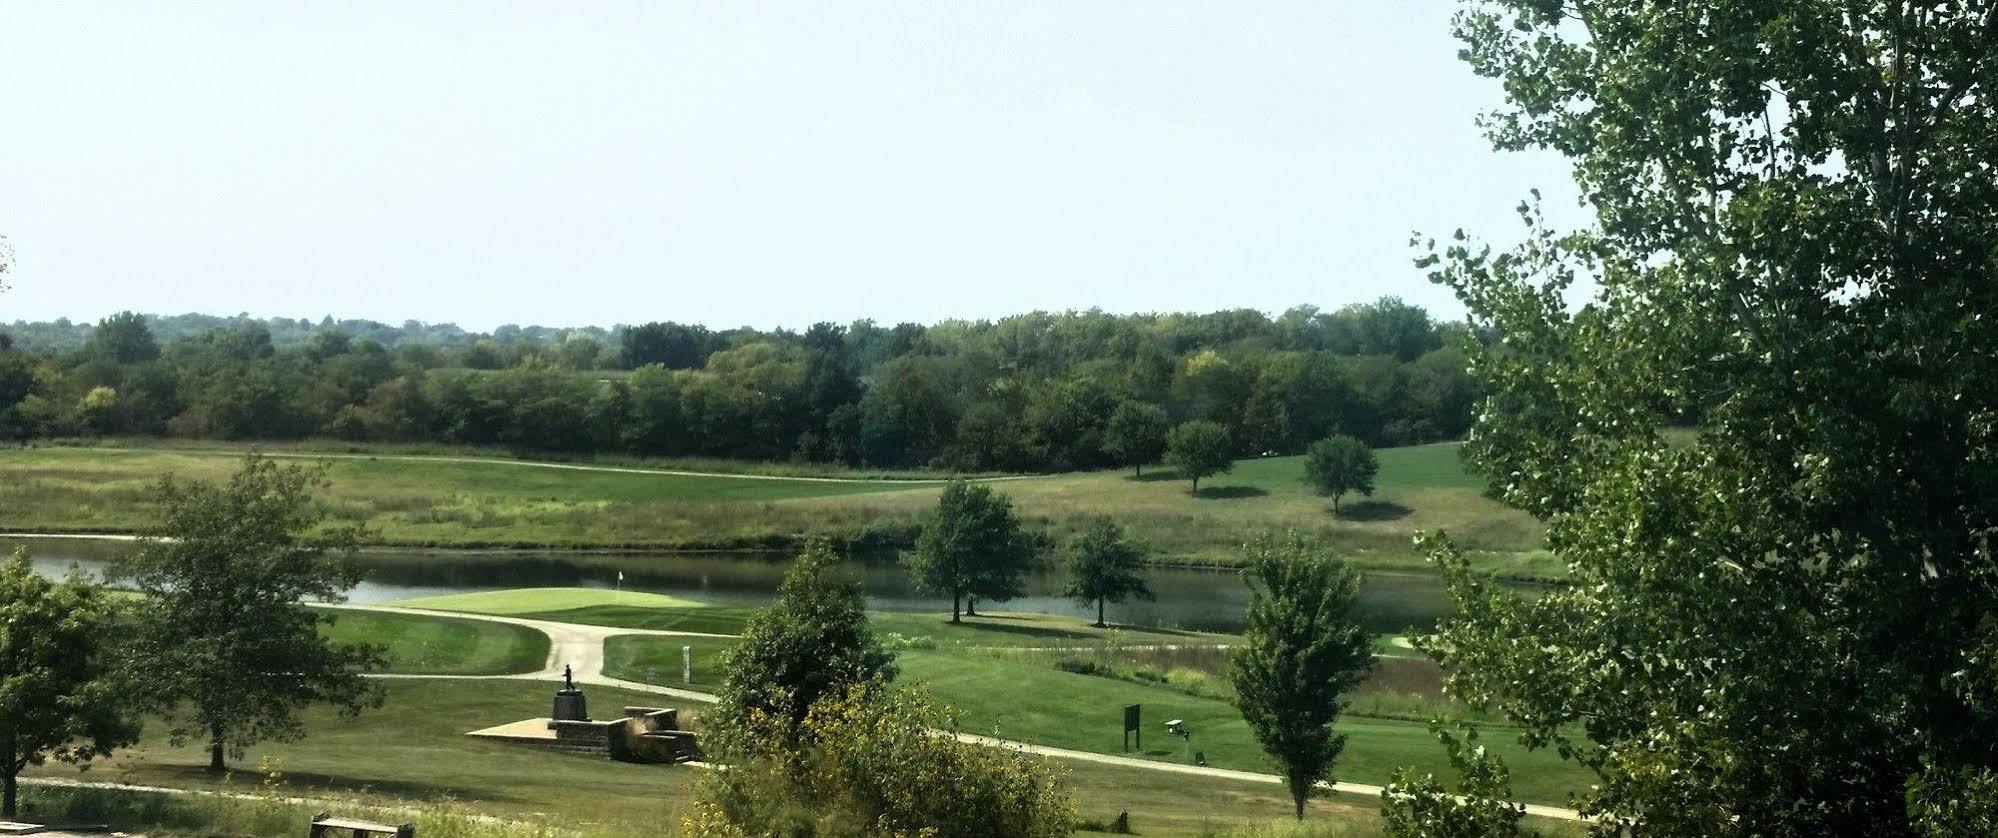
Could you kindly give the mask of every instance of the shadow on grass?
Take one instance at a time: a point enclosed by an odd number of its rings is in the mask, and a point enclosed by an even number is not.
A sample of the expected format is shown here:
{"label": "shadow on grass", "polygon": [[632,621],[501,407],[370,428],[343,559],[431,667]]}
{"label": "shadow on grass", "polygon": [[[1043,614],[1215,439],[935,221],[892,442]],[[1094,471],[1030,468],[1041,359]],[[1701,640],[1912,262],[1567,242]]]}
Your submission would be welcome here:
{"label": "shadow on grass", "polygon": [[1204,499],[1236,499],[1267,496],[1269,492],[1265,489],[1252,486],[1221,486],[1201,488],[1195,495]]}
{"label": "shadow on grass", "polygon": [[1160,482],[1184,479],[1171,469],[1156,469],[1151,472],[1147,472],[1140,475],[1127,475],[1126,479],[1137,482]]}
{"label": "shadow on grass", "polygon": [[1346,520],[1369,522],[1398,520],[1412,513],[1410,508],[1394,502],[1369,500],[1344,505],[1338,514],[1338,518]]}

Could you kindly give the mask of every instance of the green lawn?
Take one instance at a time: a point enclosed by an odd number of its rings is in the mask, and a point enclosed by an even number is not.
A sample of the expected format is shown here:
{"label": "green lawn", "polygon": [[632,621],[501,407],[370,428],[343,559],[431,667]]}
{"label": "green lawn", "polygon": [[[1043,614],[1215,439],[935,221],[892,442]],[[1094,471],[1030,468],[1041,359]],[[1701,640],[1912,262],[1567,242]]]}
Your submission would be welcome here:
{"label": "green lawn", "polygon": [[529,628],[486,621],[361,611],[339,610],[333,612],[334,622],[322,627],[322,633],[339,643],[367,642],[385,646],[389,663],[388,672],[467,675],[515,674],[542,670],[549,655],[550,642],[546,634]]}
{"label": "green lawn", "polygon": [[[410,546],[489,546],[715,548],[783,547],[810,533],[906,539],[938,495],[938,484],[859,479],[833,482],[759,480],[735,474],[680,475],[590,471],[522,465],[518,462],[458,462],[385,451],[377,458],[329,459],[327,507],[336,520],[366,524],[375,543]],[[1231,474],[1205,479],[1197,496],[1167,468],[1152,469],[1141,479],[1125,471],[1077,473],[999,482],[1027,522],[1062,537],[1102,515],[1112,516],[1145,538],[1163,561],[1231,564],[1243,542],[1260,530],[1295,529],[1320,535],[1362,567],[1405,568],[1422,565],[1409,546],[1416,530],[1446,530],[1486,568],[1501,575],[1558,576],[1562,568],[1542,550],[1542,527],[1531,518],[1482,496],[1479,480],[1463,471],[1454,443],[1381,450],[1378,490],[1372,498],[1347,498],[1341,517],[1303,485],[1301,457],[1242,460]],[[235,466],[235,457],[223,443],[204,443],[217,450],[60,448],[0,451],[0,527],[23,530],[131,531],[144,523],[151,482],[164,472],[216,480]]]}
{"label": "green lawn", "polygon": [[[366,794],[370,805],[449,799],[473,811],[552,823],[598,835],[672,835],[701,775],[699,768],[622,764],[602,758],[468,738],[465,731],[545,714],[552,685],[522,681],[387,681],[388,704],[351,719],[317,708],[306,712],[307,737],[300,742],[260,744],[232,764],[237,770],[226,780],[205,773],[206,755],[199,746],[173,747],[154,724],[141,745],[100,763],[79,779],[177,787],[258,791],[271,771],[282,775],[272,792],[289,796]],[[1107,819],[1126,809],[1141,835],[1189,836],[1281,818],[1289,810],[1279,787],[1057,760],[1084,816]],[[1341,796],[1313,803],[1312,818],[1336,823],[1357,835],[1376,835],[1374,802],[1360,798]],[[659,704],[658,697],[601,687],[586,688],[593,709]],[[27,799],[29,815],[67,796],[32,790]],[[29,770],[31,776],[80,777],[73,767],[50,765]],[[257,835],[258,831],[211,831],[196,827],[150,834]]]}

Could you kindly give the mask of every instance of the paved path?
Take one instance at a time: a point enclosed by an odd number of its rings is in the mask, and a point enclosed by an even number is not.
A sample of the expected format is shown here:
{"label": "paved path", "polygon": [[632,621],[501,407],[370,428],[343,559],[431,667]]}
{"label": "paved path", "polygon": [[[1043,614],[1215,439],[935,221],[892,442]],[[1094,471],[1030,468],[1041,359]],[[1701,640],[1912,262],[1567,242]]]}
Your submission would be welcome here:
{"label": "paved path", "polygon": [[[592,472],[691,477],[735,478],[753,480],[855,484],[902,485],[943,485],[949,478],[851,478],[796,476],[597,465],[487,457],[448,455],[376,454],[263,451],[262,456],[277,458],[371,460],[484,464]],[[89,451],[125,453],[178,454],[204,456],[242,456],[249,450],[137,448],[106,446],[78,448],[46,449],[39,450]],[[975,478],[979,483],[1043,478],[1050,475],[1031,474]]]}

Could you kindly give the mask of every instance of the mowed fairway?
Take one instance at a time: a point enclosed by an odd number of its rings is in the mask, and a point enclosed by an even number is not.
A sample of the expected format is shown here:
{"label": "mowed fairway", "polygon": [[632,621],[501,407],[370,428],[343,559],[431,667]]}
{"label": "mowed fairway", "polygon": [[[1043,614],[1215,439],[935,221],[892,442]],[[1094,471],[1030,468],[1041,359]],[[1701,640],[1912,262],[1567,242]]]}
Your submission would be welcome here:
{"label": "mowed fairway", "polygon": [[[326,463],[330,483],[325,502],[335,520],[367,525],[372,543],[413,546],[737,548],[785,546],[808,534],[886,533],[903,540],[935,502],[939,483],[878,480],[781,480],[730,474],[692,475],[399,455],[306,460]],[[1446,530],[1491,572],[1522,576],[1556,576],[1561,568],[1540,549],[1544,531],[1533,519],[1482,496],[1480,480],[1463,470],[1455,443],[1382,450],[1378,490],[1372,498],[1346,497],[1340,516],[1303,484],[1301,456],[1239,461],[1233,473],[1206,479],[1197,495],[1168,468],[1149,469],[1142,479],[1122,470],[1012,479],[997,483],[1029,523],[1062,538],[1103,514],[1114,518],[1148,541],[1161,561],[1232,564],[1242,544],[1260,531],[1294,529],[1323,537],[1361,566],[1395,568],[1421,566],[1409,543],[1418,530]],[[0,452],[0,530],[129,532],[145,524],[151,484],[165,473],[217,481],[238,464],[234,452],[45,447]]]}
{"label": "mowed fairway", "polygon": [[498,675],[541,671],[549,655],[550,643],[547,635],[531,628],[487,621],[400,614],[373,611],[341,610],[333,613],[333,623],[322,625],[321,633],[338,644],[366,643],[381,646],[389,663],[386,672],[467,675]]}

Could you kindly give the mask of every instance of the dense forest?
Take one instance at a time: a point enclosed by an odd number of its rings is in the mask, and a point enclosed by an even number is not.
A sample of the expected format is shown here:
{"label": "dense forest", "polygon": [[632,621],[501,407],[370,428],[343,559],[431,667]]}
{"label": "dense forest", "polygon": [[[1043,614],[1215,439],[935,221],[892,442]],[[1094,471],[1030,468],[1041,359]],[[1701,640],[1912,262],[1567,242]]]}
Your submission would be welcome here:
{"label": "dense forest", "polygon": [[12,324],[0,338],[0,439],[132,434],[221,439],[329,438],[506,446],[529,451],[802,460],[879,467],[925,466],[976,471],[1061,471],[1122,463],[1105,433],[1119,411],[1154,422],[1215,421],[1225,426],[1237,453],[1294,452],[1332,432],[1349,433],[1378,446],[1455,438],[1467,427],[1475,394],[1461,349],[1462,325],[1439,323],[1418,307],[1388,298],[1327,313],[1304,305],[1273,318],[1252,309],[1189,314],[1034,313],[979,322],[817,324],[801,333],[658,323],[604,330],[506,326],[484,335],[440,325],[118,314],[89,327],[64,322]]}

